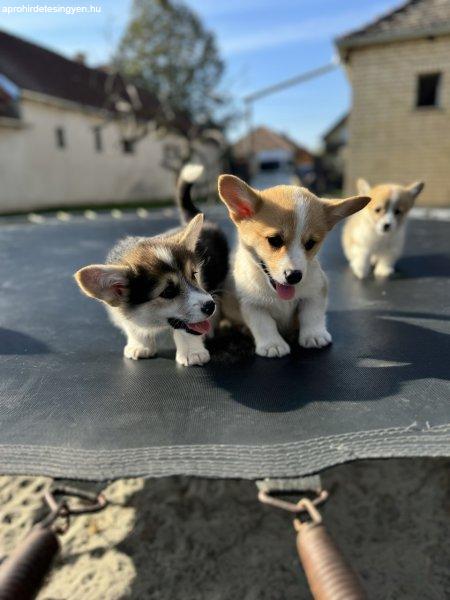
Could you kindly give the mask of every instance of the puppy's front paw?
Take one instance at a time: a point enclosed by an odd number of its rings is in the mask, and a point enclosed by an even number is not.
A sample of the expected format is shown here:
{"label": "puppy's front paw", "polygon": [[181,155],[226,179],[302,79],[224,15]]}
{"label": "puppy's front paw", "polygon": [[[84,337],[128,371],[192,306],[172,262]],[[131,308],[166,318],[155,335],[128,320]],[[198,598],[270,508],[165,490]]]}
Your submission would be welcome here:
{"label": "puppy's front paw", "polygon": [[369,260],[362,260],[359,258],[355,258],[350,261],[350,267],[354,275],[359,279],[366,279],[370,274],[371,269],[371,265]]}
{"label": "puppy's front paw", "polygon": [[330,333],[325,329],[321,329],[317,330],[307,330],[303,332],[300,332],[299,341],[300,346],[307,348],[320,348],[324,347],[328,345],[332,342],[332,337]]}
{"label": "puppy's front paw", "polygon": [[394,273],[394,269],[392,266],[381,263],[379,263],[375,266],[374,275],[377,277],[386,278],[390,276]]}
{"label": "puppy's front paw", "polygon": [[352,270],[354,274],[357,278],[361,280],[365,279],[369,276],[370,272],[370,265],[362,263],[358,261],[352,261],[350,264]]}
{"label": "puppy's front paw", "polygon": [[208,349],[202,349],[188,352],[177,351],[176,356],[176,362],[181,365],[186,366],[202,365],[210,361],[210,355]]}
{"label": "puppy's front paw", "polygon": [[282,357],[288,355],[290,352],[290,346],[282,339],[278,341],[271,341],[256,345],[256,354],[263,357]]}
{"label": "puppy's front paw", "polygon": [[134,360],[149,358],[154,356],[157,349],[148,347],[138,344],[127,344],[124,348],[124,357]]}

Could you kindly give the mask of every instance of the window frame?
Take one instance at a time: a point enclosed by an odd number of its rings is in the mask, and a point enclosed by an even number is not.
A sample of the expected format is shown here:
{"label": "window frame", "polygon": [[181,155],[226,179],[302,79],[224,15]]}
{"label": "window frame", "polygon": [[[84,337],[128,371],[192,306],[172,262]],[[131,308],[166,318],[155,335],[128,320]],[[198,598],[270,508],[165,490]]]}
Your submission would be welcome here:
{"label": "window frame", "polygon": [[[418,73],[416,77],[416,88],[414,109],[418,110],[434,110],[442,108],[441,103],[441,95],[443,75],[443,71],[435,71],[433,72],[428,72]],[[426,91],[422,89],[423,82],[427,79],[430,79],[435,78],[434,87],[434,103],[427,104],[419,103]]]}
{"label": "window frame", "polygon": [[94,142],[94,148],[96,153],[103,153],[104,149],[102,131],[102,127],[100,126],[94,126],[93,128]]}
{"label": "window frame", "polygon": [[122,153],[127,155],[131,155],[135,154],[136,148],[136,142],[125,139],[121,139],[121,143]]}
{"label": "window frame", "polygon": [[63,150],[67,148],[67,140],[66,131],[64,127],[62,126],[56,126],[55,129],[55,134],[56,148],[59,150]]}

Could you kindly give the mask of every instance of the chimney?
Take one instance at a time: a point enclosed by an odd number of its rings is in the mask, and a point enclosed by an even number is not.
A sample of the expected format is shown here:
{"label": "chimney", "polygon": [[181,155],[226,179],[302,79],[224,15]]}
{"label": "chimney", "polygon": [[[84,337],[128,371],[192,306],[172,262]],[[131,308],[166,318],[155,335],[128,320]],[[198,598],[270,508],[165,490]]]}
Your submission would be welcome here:
{"label": "chimney", "polygon": [[112,74],[114,71],[113,67],[109,64],[101,64],[95,67],[98,70],[103,72],[107,74]]}
{"label": "chimney", "polygon": [[74,61],[78,63],[78,64],[85,65],[86,63],[86,53],[82,52],[77,52],[74,56]]}

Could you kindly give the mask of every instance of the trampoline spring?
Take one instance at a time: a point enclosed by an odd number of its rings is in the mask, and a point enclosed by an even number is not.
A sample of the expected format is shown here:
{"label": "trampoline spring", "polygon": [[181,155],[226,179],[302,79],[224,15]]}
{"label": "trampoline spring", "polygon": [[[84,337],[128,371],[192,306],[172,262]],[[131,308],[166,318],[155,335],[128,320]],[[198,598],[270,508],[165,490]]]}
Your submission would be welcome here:
{"label": "trampoline spring", "polygon": [[296,515],[293,523],[297,534],[297,549],[299,558],[307,579],[314,600],[363,600],[367,597],[354,570],[348,565],[339,549],[328,533],[322,521],[322,517],[317,507],[328,498],[328,492],[324,490],[319,490],[316,497],[312,499],[305,497],[301,498],[297,503],[289,502],[271,494],[261,489],[258,495],[260,501],[268,505],[288,511]]}
{"label": "trampoline spring", "polygon": [[[71,516],[101,511],[107,504],[106,499],[102,493],[94,494],[71,487],[56,486],[45,492],[44,499],[50,510],[49,514],[33,527],[25,538],[13,552],[0,566],[0,600],[31,600],[36,596],[51,567],[51,563],[60,549],[58,534],[63,534],[69,529]],[[73,497],[83,501],[82,505],[75,505],[70,502]],[[55,523],[62,518],[62,524]]]}
{"label": "trampoline spring", "polygon": [[313,505],[308,508],[312,521],[303,524],[296,518],[294,524],[297,531],[297,549],[300,561],[306,576],[314,600],[364,600],[366,595],[355,572],[346,561],[342,553],[329,534],[322,522],[321,517],[314,514],[317,510]]}
{"label": "trampoline spring", "polygon": [[49,571],[54,558],[59,551],[60,545],[56,534],[48,527],[37,524],[31,530],[21,543],[3,563],[0,567],[0,600],[32,600],[37,594]]}

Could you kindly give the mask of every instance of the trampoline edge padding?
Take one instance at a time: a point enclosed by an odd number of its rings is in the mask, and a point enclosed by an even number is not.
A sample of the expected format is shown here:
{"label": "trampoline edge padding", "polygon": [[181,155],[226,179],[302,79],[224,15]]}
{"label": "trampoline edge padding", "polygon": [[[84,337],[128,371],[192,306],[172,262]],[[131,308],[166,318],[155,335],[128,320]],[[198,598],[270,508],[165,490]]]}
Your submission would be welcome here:
{"label": "trampoline edge padding", "polygon": [[0,446],[0,463],[4,475],[33,475],[97,481],[136,477],[157,477],[183,475],[214,478],[257,479],[269,477],[297,477],[319,472],[329,467],[351,461],[372,458],[450,457],[450,423],[421,430],[414,424],[407,428],[395,428],[344,434],[291,443],[262,446],[203,445],[90,451],[57,447],[14,445]]}

